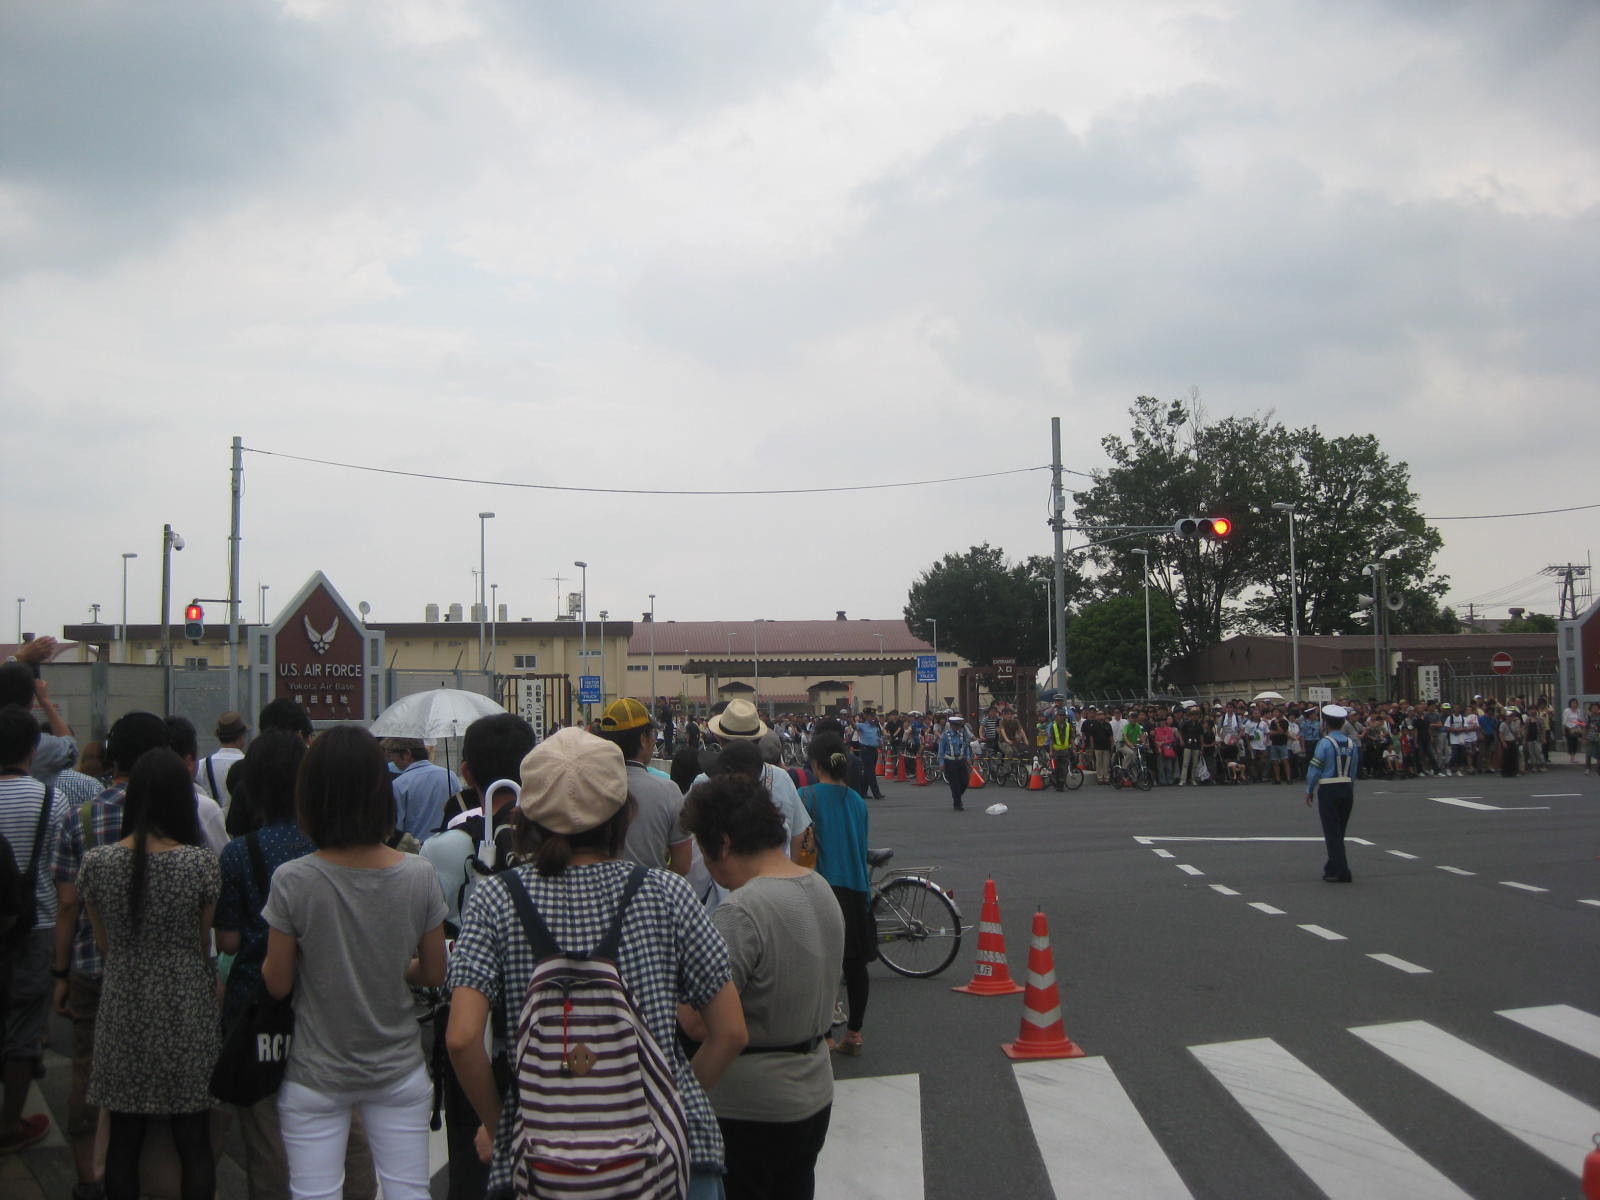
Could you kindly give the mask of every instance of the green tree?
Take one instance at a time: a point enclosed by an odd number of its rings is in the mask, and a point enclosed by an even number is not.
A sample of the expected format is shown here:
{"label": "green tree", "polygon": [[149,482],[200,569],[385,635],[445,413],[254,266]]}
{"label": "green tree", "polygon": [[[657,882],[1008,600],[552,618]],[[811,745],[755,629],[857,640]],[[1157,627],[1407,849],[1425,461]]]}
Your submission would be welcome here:
{"label": "green tree", "polygon": [[[1143,594],[1116,596],[1085,605],[1070,621],[1066,640],[1073,692],[1079,699],[1109,700],[1142,697],[1146,691],[1145,616]],[[1160,680],[1163,665],[1178,646],[1178,621],[1167,598],[1152,592],[1150,608],[1151,656],[1156,680]]]}
{"label": "green tree", "polygon": [[[914,635],[933,642],[935,620],[939,648],[953,650],[975,665],[986,665],[999,657],[1016,657],[1020,678],[1031,678],[1048,659],[1049,611],[1047,582],[1054,572],[1051,557],[1040,555],[1018,562],[1009,562],[1001,549],[983,543],[962,554],[949,554],[923,572],[910,588],[903,615]],[[1069,566],[1065,599],[1069,605],[1083,587],[1080,574]]]}
{"label": "green tree", "polygon": [[1501,625],[1500,632],[1507,633],[1557,633],[1557,619],[1553,615],[1537,613],[1529,613],[1508,621]]}

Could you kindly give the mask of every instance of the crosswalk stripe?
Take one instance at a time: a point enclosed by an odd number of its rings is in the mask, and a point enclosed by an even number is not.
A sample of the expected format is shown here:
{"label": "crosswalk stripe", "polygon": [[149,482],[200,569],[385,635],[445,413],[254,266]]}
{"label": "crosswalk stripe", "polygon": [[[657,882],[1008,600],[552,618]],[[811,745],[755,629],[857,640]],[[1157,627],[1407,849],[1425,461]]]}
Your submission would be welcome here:
{"label": "crosswalk stripe", "polygon": [[815,1169],[815,1189],[817,1196],[848,1196],[862,1200],[919,1200],[923,1195],[922,1125],[919,1075],[906,1074],[836,1081],[827,1137]]}
{"label": "crosswalk stripe", "polygon": [[1498,1011],[1498,1014],[1592,1056],[1600,1058],[1600,1017],[1567,1005],[1550,1005]]}
{"label": "crosswalk stripe", "polygon": [[[1058,1200],[1076,1197],[1138,1200],[1187,1199],[1191,1195],[1103,1057],[1017,1063],[1015,1074],[1037,1143]],[[819,1185],[817,1195],[853,1195],[857,1192],[825,1192]]]}
{"label": "crosswalk stripe", "polygon": [[1332,1200],[1459,1200],[1467,1195],[1288,1051],[1270,1039],[1261,1038],[1190,1047],[1191,1052],[1276,1143]]}
{"label": "crosswalk stripe", "polygon": [[1433,972],[1429,969],[1387,953],[1369,953],[1367,957],[1384,964],[1409,974],[1424,974]]}
{"label": "crosswalk stripe", "polygon": [[1600,1126],[1600,1111],[1422,1020],[1350,1028],[1350,1032],[1461,1101],[1561,1167],[1576,1174],[1592,1145],[1591,1136]]}
{"label": "crosswalk stripe", "polygon": [[1300,924],[1299,928],[1326,940],[1333,941],[1348,940],[1345,936],[1316,924]]}

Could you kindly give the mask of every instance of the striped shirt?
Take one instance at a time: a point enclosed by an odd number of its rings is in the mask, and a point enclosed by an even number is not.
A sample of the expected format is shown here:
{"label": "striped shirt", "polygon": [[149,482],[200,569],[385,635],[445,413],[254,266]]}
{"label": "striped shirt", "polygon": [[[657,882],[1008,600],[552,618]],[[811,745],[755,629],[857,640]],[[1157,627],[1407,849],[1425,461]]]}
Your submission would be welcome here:
{"label": "striped shirt", "polygon": [[[121,782],[106,789],[90,802],[90,826],[92,842],[85,844],[81,809],[73,811],[61,825],[54,869],[54,882],[75,886],[85,853],[93,846],[111,844],[120,841],[126,784]],[[95,941],[86,906],[80,909],[73,942],[71,972],[98,979],[104,972],[104,959]]]}

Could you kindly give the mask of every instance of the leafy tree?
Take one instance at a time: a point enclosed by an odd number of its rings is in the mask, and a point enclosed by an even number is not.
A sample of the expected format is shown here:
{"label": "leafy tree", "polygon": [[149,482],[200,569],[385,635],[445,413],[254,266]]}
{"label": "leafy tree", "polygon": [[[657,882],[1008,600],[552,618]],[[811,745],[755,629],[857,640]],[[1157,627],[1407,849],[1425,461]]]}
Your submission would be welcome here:
{"label": "leafy tree", "polygon": [[[1214,644],[1227,632],[1244,629],[1286,630],[1291,626],[1287,514],[1272,507],[1278,501],[1295,506],[1299,628],[1306,634],[1357,632],[1371,625],[1360,599],[1371,590],[1359,567],[1380,558],[1387,564],[1389,593],[1403,595],[1421,624],[1438,616],[1437,601],[1447,582],[1432,574],[1432,562],[1442,540],[1417,511],[1406,464],[1391,462],[1370,434],[1330,439],[1315,428],[1289,429],[1267,414],[1210,421],[1197,400],[1165,402],[1140,396],[1130,410],[1131,432],[1102,441],[1112,465],[1076,496],[1078,521],[1097,548],[1090,553],[1104,573],[1098,581],[1105,596],[1131,592],[1141,583],[1143,563],[1134,551],[1148,549],[1152,586],[1169,599],[1178,620],[1179,648],[1187,654]],[[1215,542],[1183,539],[1166,532],[1178,517],[1227,515],[1235,524],[1229,538]],[[1159,527],[1151,532],[1130,532],[1138,526]]]}
{"label": "leafy tree", "polygon": [[[1146,688],[1145,618],[1143,594],[1113,597],[1085,605],[1070,621],[1066,641],[1074,694],[1079,697],[1104,700],[1144,696]],[[1162,666],[1178,646],[1178,620],[1166,598],[1152,592],[1150,608],[1151,657],[1159,681]]]}
{"label": "leafy tree", "polygon": [[1529,613],[1501,624],[1500,633],[1557,633],[1557,619],[1553,615],[1537,613]]}
{"label": "leafy tree", "polygon": [[[910,588],[903,614],[913,634],[932,642],[936,620],[939,646],[956,652],[976,665],[985,665],[1000,657],[1016,657],[1019,678],[1031,678],[1048,659],[1049,617],[1047,581],[1053,577],[1053,559],[1042,554],[1013,564],[999,548],[982,544],[962,554],[949,554],[922,573]],[[1077,570],[1069,566],[1065,600],[1070,604],[1083,585]]]}

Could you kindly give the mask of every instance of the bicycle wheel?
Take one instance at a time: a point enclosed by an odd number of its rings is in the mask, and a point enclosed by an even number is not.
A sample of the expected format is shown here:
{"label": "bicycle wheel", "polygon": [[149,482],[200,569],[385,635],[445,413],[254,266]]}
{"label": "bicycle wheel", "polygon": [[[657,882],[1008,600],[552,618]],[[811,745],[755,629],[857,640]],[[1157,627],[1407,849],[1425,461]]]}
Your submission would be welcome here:
{"label": "bicycle wheel", "polygon": [[926,879],[902,877],[890,880],[874,894],[871,911],[876,923],[879,954],[886,966],[900,975],[917,978],[932,977],[947,968],[959,951],[962,933],[959,913],[952,899],[941,889]]}
{"label": "bicycle wheel", "polygon": [[1141,762],[1137,769],[1137,773],[1134,777],[1134,781],[1139,790],[1146,791],[1152,790],[1154,783],[1153,775],[1148,765]]}
{"label": "bicycle wheel", "polygon": [[1066,789],[1075,791],[1083,785],[1085,777],[1084,773],[1075,759],[1068,759],[1060,768],[1060,778]]}
{"label": "bicycle wheel", "polygon": [[986,775],[986,779],[1001,787],[1009,787],[1013,780],[1013,760],[1006,758],[997,759]]}

